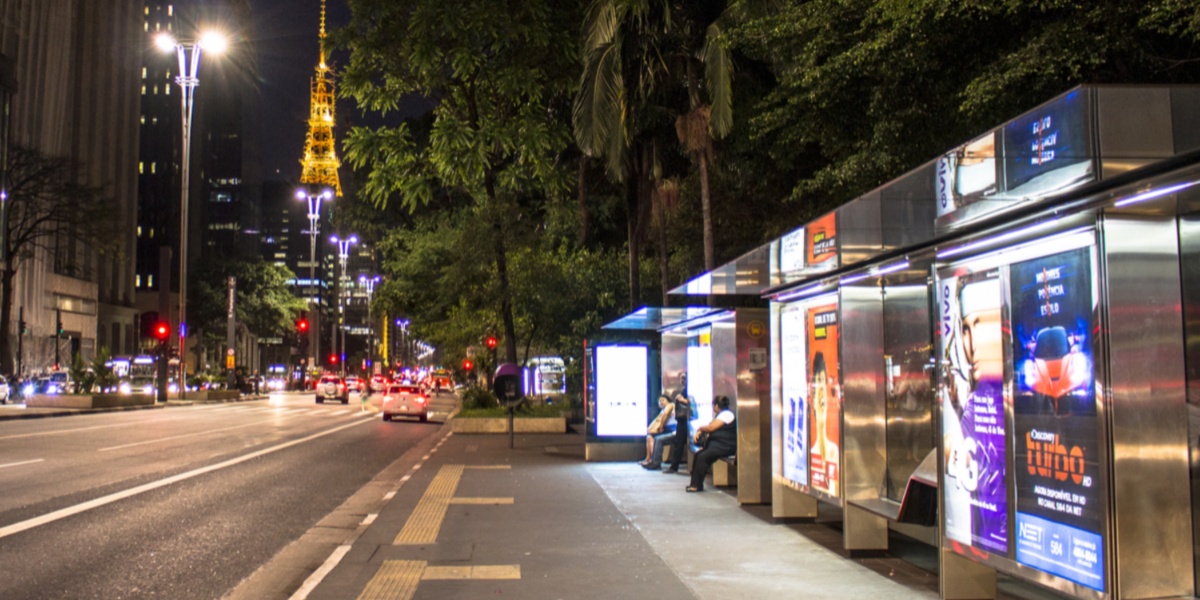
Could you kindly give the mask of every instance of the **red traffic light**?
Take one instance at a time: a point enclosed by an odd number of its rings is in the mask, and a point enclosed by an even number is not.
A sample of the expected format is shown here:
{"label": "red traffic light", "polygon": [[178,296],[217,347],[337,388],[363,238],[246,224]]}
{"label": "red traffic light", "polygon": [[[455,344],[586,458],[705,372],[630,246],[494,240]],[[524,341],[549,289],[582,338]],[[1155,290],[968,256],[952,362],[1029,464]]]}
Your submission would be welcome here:
{"label": "red traffic light", "polygon": [[309,329],[309,323],[306,317],[302,317],[296,321],[296,326],[297,330],[301,333],[306,333]]}
{"label": "red traffic light", "polygon": [[496,349],[498,342],[496,336],[488,336],[485,341],[486,346],[490,350]]}
{"label": "red traffic light", "polygon": [[474,366],[474,362],[469,359],[465,359],[462,364],[464,371],[471,371]]}
{"label": "red traffic light", "polygon": [[154,338],[160,341],[165,341],[169,339],[170,335],[170,325],[164,322],[160,322],[155,325],[153,331]]}
{"label": "red traffic light", "polygon": [[338,364],[338,358],[337,354],[330,354],[329,357],[329,364],[334,365]]}

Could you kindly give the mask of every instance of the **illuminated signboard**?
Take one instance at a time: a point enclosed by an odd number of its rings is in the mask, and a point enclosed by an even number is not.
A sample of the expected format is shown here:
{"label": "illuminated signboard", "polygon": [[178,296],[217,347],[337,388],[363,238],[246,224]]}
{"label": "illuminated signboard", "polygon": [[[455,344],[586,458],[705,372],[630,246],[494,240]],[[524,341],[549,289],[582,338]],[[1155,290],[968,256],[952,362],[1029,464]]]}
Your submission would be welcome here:
{"label": "illuminated signboard", "polygon": [[838,332],[838,306],[836,300],[830,304],[822,304],[810,307],[807,311],[808,339],[808,409],[811,426],[809,431],[810,487],[838,497],[840,486],[841,406],[841,393],[839,371]]}
{"label": "illuminated signboard", "polygon": [[806,257],[808,265],[812,267],[835,267],[837,263],[837,238],[836,213],[830,213],[807,225],[806,230],[808,238]]}
{"label": "illuminated signboard", "polygon": [[782,449],[782,476],[791,482],[802,485],[808,485],[807,428],[807,412],[805,404],[807,373],[806,334],[803,307],[794,304],[782,307],[779,313],[779,342],[783,428]]}
{"label": "illuminated signboard", "polygon": [[645,436],[648,419],[648,377],[647,348],[640,346],[597,346],[596,354],[596,436]]}
{"label": "illuminated signboard", "polygon": [[693,409],[690,415],[692,431],[699,425],[706,424],[714,417],[712,412],[713,392],[713,363],[711,341],[711,325],[688,331],[688,342],[686,356],[688,377],[687,386],[687,393],[693,404]]}
{"label": "illuminated signboard", "polygon": [[1004,128],[1004,195],[1011,197],[1039,197],[1063,191],[1094,178],[1091,153],[1088,142],[1088,93],[1084,90],[1077,90],[1049,103],[1038,109],[1013,121]]}
{"label": "illuminated signboard", "polygon": [[1014,438],[1015,442],[1016,526],[1015,546],[1017,562],[1101,591],[1104,591],[1103,542],[1104,499],[1099,480],[1099,425],[1097,416],[1093,333],[1096,329],[1090,248],[1083,248],[1015,264],[1010,267],[1012,350],[1014,365]]}
{"label": "illuminated signboard", "polygon": [[779,271],[783,273],[790,273],[802,270],[805,265],[805,229],[802,227],[791,232],[780,238],[779,247]]}
{"label": "illuminated signboard", "polygon": [[946,537],[961,544],[1003,554],[1008,551],[1007,470],[1007,442],[1003,396],[1004,360],[1001,315],[1001,289],[998,268],[982,272],[943,272],[938,282],[939,344],[943,380],[939,389],[942,414],[941,422],[945,456],[944,519]]}
{"label": "illuminated signboard", "polygon": [[936,213],[938,217],[952,213],[981,198],[996,193],[997,187],[996,134],[992,132],[958,148],[939,159],[936,164],[935,184],[937,200]]}

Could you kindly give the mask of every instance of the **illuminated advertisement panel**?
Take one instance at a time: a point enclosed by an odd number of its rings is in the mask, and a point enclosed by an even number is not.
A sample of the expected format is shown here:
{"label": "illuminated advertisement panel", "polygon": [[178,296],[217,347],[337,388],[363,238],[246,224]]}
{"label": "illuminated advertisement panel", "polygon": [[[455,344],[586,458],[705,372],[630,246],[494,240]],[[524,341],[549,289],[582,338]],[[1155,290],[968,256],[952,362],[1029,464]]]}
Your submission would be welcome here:
{"label": "illuminated advertisement panel", "polygon": [[833,496],[839,496],[840,469],[841,416],[841,393],[839,371],[838,332],[838,306],[836,302],[808,307],[806,317],[808,328],[808,395],[810,459],[810,486]]}
{"label": "illuminated advertisement panel", "polygon": [[713,363],[711,341],[711,326],[689,330],[686,356],[687,370],[687,393],[693,404],[693,409],[690,415],[691,430],[695,432],[696,426],[709,423],[714,416],[712,412],[713,392]]}
{"label": "illuminated advertisement panel", "polygon": [[997,187],[996,134],[993,132],[962,146],[947,154],[937,161],[935,184],[937,200],[936,215],[940,217],[954,212],[981,198],[996,193]]}
{"label": "illuminated advertisement panel", "polygon": [[596,354],[596,436],[645,436],[648,419],[648,367],[647,348],[642,346],[597,346]]}
{"label": "illuminated advertisement panel", "polygon": [[785,479],[800,485],[808,485],[808,464],[807,445],[808,433],[805,400],[807,388],[807,366],[805,316],[803,306],[785,305],[779,312],[779,343],[782,395],[783,434],[782,447],[782,474]]}
{"label": "illuminated advertisement panel", "polygon": [[941,274],[938,285],[939,335],[942,381],[939,387],[945,464],[944,505],[945,537],[964,545],[1003,554],[1008,552],[1007,460],[1005,418],[1003,395],[1004,373],[1004,352],[1001,322],[1002,292],[998,268],[976,273],[950,271]]}
{"label": "illuminated advertisement panel", "polygon": [[790,273],[802,270],[805,265],[805,229],[801,227],[785,235],[780,239],[779,250],[779,259],[778,263],[780,272],[785,273]]}
{"label": "illuminated advertisement panel", "polygon": [[808,236],[806,257],[808,265],[812,267],[829,267],[836,266],[837,260],[836,213],[830,213],[805,226]]}
{"label": "illuminated advertisement panel", "polygon": [[1084,90],[1076,90],[1028,114],[1016,119],[1004,127],[1004,167],[1005,195],[1011,197],[1039,197],[1063,191],[1094,178],[1088,140],[1088,93]]}
{"label": "illuminated advertisement panel", "polygon": [[1104,500],[1098,479],[1100,442],[1094,370],[1094,333],[1098,328],[1095,316],[1090,248],[1082,248],[1011,265],[1009,273],[1011,300],[1012,352],[1014,368],[1014,421],[1016,504],[1016,530],[1015,545],[1017,562],[1101,591],[1104,587],[1103,538]]}

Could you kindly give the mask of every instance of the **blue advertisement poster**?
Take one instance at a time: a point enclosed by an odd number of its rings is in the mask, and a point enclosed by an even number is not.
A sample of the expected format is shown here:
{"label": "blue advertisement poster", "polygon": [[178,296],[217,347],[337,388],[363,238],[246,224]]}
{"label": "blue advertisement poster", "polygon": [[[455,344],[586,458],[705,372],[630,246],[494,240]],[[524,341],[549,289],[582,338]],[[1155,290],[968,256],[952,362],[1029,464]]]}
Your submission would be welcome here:
{"label": "blue advertisement poster", "polygon": [[1104,495],[1098,480],[1100,447],[1094,369],[1094,333],[1096,329],[1090,247],[1010,265],[1011,316],[1014,374],[1014,420],[1016,504],[1016,556],[1017,562],[1100,591],[1105,591],[1103,545]]}
{"label": "blue advertisement poster", "polygon": [[940,358],[943,365],[943,379],[939,388],[943,442],[945,450],[944,523],[946,536],[957,543],[986,551],[1004,554],[1008,553],[1007,446],[1003,388],[1004,380],[1004,346],[1001,317],[1002,289],[997,268],[985,272],[943,273],[939,279],[938,293]]}
{"label": "blue advertisement poster", "polygon": [[781,309],[779,320],[782,398],[783,402],[782,476],[795,484],[809,485],[807,447],[808,431],[805,399],[807,387],[807,365],[805,315],[804,307],[792,304]]}
{"label": "blue advertisement poster", "polygon": [[1088,145],[1088,94],[1086,90],[1076,90],[1034,111],[1015,120],[1004,128],[1004,167],[1005,195],[1031,197],[1052,194],[1093,179],[1092,160]]}

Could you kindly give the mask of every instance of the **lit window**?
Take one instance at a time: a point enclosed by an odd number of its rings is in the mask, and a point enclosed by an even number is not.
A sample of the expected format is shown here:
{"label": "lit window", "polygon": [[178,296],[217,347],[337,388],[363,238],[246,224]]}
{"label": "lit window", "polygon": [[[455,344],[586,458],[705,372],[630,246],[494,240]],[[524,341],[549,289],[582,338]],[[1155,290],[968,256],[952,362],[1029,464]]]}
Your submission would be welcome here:
{"label": "lit window", "polygon": [[152,227],[149,231],[149,238],[153,239],[155,235],[155,231]]}
{"label": "lit window", "polygon": [[144,162],[139,162],[139,174],[144,174]]}
{"label": "lit window", "polygon": [[151,173],[154,174],[156,173],[156,162],[152,162],[151,165]]}
{"label": "lit window", "polygon": [[141,91],[142,95],[145,95],[146,93],[146,89],[147,89],[145,85],[143,85]]}
{"label": "lit window", "polygon": [[276,253],[274,256],[275,259],[286,259],[287,257],[286,253]]}
{"label": "lit window", "polygon": [[153,90],[153,94],[156,95],[158,94],[158,85],[154,85]]}
{"label": "lit window", "polygon": [[169,96],[171,88],[168,84],[165,88],[164,93]]}
{"label": "lit window", "polygon": [[146,120],[144,115],[141,115],[140,119],[140,123],[143,125],[145,124]]}
{"label": "lit window", "polygon": [[149,15],[150,13],[149,7],[147,5],[144,10],[144,14]]}
{"label": "lit window", "polygon": [[144,80],[147,76],[147,69],[148,68],[144,67],[142,69],[142,77]]}
{"label": "lit window", "polygon": [[142,235],[142,226],[138,225],[140,226],[137,226],[137,237],[139,237],[139,239]]}
{"label": "lit window", "polygon": [[147,287],[153,287],[154,285],[154,277],[152,274],[148,276],[148,280]]}
{"label": "lit window", "polygon": [[174,16],[173,15],[173,5],[168,5],[168,15]]}
{"label": "lit window", "polygon": [[147,22],[145,23],[144,24],[144,31],[149,31],[149,23]]}
{"label": "lit window", "polygon": [[141,275],[139,274],[135,276],[135,287],[139,287],[138,288],[142,287]]}

